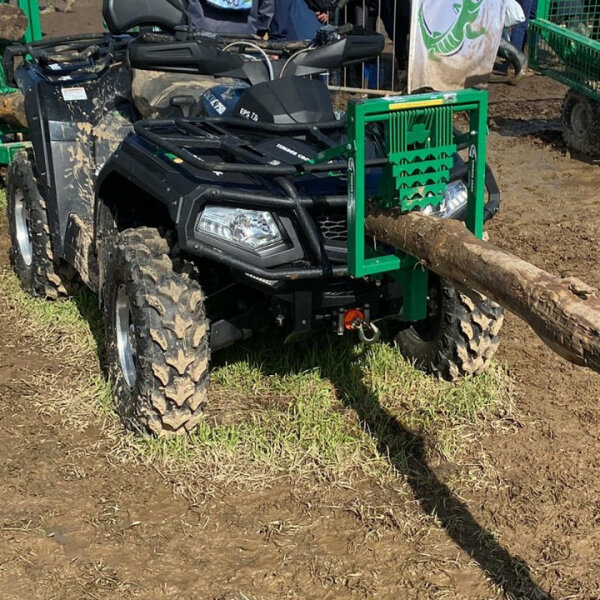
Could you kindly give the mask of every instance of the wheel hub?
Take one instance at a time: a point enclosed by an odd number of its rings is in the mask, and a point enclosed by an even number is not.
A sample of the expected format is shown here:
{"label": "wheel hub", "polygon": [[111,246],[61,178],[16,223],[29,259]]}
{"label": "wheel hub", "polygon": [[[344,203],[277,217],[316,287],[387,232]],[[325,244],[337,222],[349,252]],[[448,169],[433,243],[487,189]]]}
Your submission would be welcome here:
{"label": "wheel hub", "polygon": [[17,243],[22,259],[27,266],[31,266],[33,257],[33,248],[31,234],[31,225],[29,212],[25,204],[23,191],[19,189],[15,191],[14,207],[15,227]]}
{"label": "wheel hub", "polygon": [[590,116],[586,106],[581,102],[574,105],[571,115],[571,127],[575,134],[581,137],[585,136],[588,132],[590,128]]}
{"label": "wheel hub", "polygon": [[115,322],[117,349],[119,358],[119,362],[122,373],[126,383],[130,388],[134,387],[137,377],[136,362],[137,350],[136,352],[135,330],[132,319],[130,300],[124,285],[120,285],[117,291],[117,296],[115,306]]}

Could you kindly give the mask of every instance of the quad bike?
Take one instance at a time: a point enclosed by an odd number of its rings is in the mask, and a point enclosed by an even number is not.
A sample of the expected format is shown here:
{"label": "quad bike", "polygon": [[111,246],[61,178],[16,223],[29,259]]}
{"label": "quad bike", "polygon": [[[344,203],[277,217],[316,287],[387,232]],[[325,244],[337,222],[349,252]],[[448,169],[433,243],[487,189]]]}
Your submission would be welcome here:
{"label": "quad bike", "polygon": [[[6,61],[10,73],[16,56],[26,57],[14,76],[25,96],[34,151],[17,156],[9,172],[8,198],[13,264],[24,287],[34,295],[56,298],[79,278],[99,294],[105,320],[108,370],[117,409],[126,426],[159,436],[191,431],[198,423],[207,400],[210,353],[271,327],[281,328],[287,342],[316,330],[355,332],[363,343],[376,343],[385,332],[419,366],[449,379],[482,372],[496,350],[503,311],[483,296],[426,273],[411,257],[376,245],[365,237],[363,219],[368,202],[463,220],[476,235],[499,208],[499,194],[493,175],[485,164],[486,92],[472,91],[349,102],[347,115],[335,111],[321,73],[377,56],[385,43],[379,35],[342,35],[337,28],[325,27],[314,42],[277,43],[251,38],[216,36],[191,30],[173,3],[163,0],[147,1],[148,15],[133,12],[130,3],[105,0],[104,15],[112,34],[50,41],[15,49]],[[458,112],[470,119],[467,134],[457,132]],[[136,26],[141,32],[133,37],[126,33]]]}

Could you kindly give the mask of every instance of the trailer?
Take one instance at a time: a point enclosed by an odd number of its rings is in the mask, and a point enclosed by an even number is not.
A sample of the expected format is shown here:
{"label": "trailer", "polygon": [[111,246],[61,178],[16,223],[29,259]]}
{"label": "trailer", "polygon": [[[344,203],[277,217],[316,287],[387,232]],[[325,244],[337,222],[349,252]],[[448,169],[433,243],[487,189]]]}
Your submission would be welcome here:
{"label": "trailer", "polygon": [[567,145],[574,150],[590,155],[600,154],[600,0],[539,0],[537,18],[530,23],[530,64],[533,69],[566,85],[570,88],[564,100],[562,111],[562,126],[563,136]]}

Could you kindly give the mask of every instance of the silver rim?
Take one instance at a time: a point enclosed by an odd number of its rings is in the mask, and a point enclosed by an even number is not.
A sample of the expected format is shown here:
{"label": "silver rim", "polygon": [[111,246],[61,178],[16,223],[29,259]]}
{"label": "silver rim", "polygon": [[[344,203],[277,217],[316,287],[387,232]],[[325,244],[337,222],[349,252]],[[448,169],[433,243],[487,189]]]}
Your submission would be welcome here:
{"label": "silver rim", "polygon": [[585,136],[589,130],[590,124],[590,119],[586,105],[580,102],[574,106],[571,115],[571,126],[573,131],[580,137]]}
{"label": "silver rim", "polygon": [[136,377],[136,354],[135,333],[132,318],[129,298],[124,285],[120,285],[117,292],[117,296],[115,308],[117,347],[120,365],[126,383],[131,388],[135,385]]}
{"label": "silver rim", "polygon": [[14,209],[16,236],[20,254],[25,264],[29,267],[32,263],[33,251],[30,228],[29,224],[30,220],[30,216],[24,201],[24,195],[22,190],[18,189],[15,191],[14,204]]}

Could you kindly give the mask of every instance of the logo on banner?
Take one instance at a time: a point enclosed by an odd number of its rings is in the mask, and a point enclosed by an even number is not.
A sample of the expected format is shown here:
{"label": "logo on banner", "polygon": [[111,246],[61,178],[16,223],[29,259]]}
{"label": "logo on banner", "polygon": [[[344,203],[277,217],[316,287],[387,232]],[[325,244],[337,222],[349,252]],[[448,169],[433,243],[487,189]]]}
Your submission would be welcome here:
{"label": "logo on banner", "polygon": [[475,28],[474,24],[478,20],[481,8],[484,0],[456,0],[452,2],[445,0],[423,0],[418,13],[418,20],[422,37],[430,59],[452,56],[460,52],[467,40],[473,40],[485,35],[486,31],[484,27]]}

